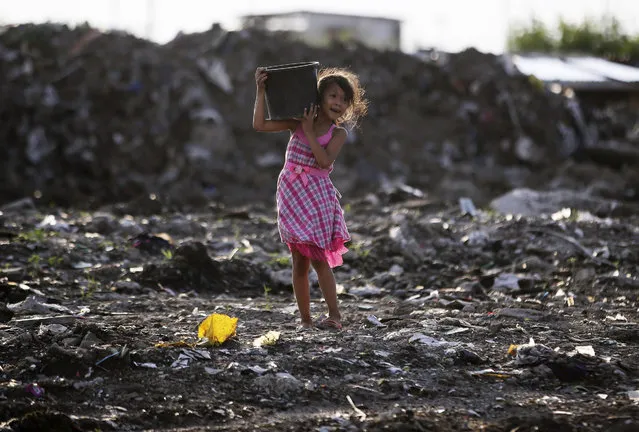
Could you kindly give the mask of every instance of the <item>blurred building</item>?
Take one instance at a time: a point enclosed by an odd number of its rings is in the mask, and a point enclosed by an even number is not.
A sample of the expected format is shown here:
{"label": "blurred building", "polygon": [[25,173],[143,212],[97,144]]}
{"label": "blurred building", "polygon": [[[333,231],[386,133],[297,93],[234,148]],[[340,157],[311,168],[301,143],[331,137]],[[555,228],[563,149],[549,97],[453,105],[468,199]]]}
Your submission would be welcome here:
{"label": "blurred building", "polygon": [[583,55],[554,55],[529,53],[506,56],[506,68],[510,71],[517,70],[526,75],[533,76],[555,93],[562,93],[568,96],[577,95],[582,101],[603,104],[616,100],[630,102],[635,106],[639,107],[639,68],[612,62],[606,59]]}
{"label": "blurred building", "polygon": [[266,15],[249,15],[242,17],[243,28],[256,28],[269,31],[289,31],[310,45],[317,46],[329,46],[333,41],[350,42],[358,42],[375,49],[384,50],[400,50],[401,44],[401,21],[395,19],[302,11]]}

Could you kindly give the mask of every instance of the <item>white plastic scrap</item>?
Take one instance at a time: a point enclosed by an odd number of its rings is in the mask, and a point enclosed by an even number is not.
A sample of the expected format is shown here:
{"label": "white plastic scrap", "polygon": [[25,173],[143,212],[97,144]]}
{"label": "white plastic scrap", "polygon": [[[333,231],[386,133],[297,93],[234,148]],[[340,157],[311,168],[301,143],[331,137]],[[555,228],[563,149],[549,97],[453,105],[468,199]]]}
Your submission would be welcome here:
{"label": "white plastic scrap", "polygon": [[462,243],[466,244],[470,246],[482,246],[486,244],[489,240],[489,234],[484,231],[478,230],[480,231],[473,231],[461,238]]}
{"label": "white plastic scrap", "polygon": [[379,321],[379,319],[374,315],[369,315],[367,318],[368,322],[369,322],[378,327],[386,327],[388,326]]}
{"label": "white plastic scrap", "polygon": [[400,266],[398,264],[394,264],[389,270],[388,273],[391,275],[398,276],[404,273],[404,269]]}
{"label": "white plastic scrap", "polygon": [[462,214],[470,214],[471,216],[475,216],[477,215],[477,211],[473,202],[470,198],[459,198],[459,203],[460,209]]}
{"label": "white plastic scrap", "polygon": [[636,391],[628,391],[627,394],[630,400],[637,401],[639,401],[639,390],[634,390]]}
{"label": "white plastic scrap", "polygon": [[376,296],[382,294],[382,289],[378,287],[369,285],[365,286],[359,287],[354,287],[348,290],[349,294],[357,296]]}
{"label": "white plastic scrap", "polygon": [[181,353],[179,354],[178,359],[174,361],[170,366],[175,369],[180,369],[188,367],[191,361],[196,360],[203,360],[201,359],[209,360],[211,359],[210,354],[208,351],[200,349],[182,349]]}
{"label": "white plastic scrap", "polygon": [[450,342],[443,340],[438,340],[434,338],[420,333],[416,333],[409,339],[409,343],[418,342],[424,345],[432,347],[448,347],[455,346],[459,345],[459,342]]}
{"label": "white plastic scrap", "polygon": [[515,291],[519,290],[519,283],[518,285],[519,278],[517,275],[510,273],[502,273],[497,276],[494,281],[493,289],[503,289]]}
{"label": "white plastic scrap", "polygon": [[575,347],[575,350],[580,354],[593,357],[595,356],[595,352],[593,347],[589,345],[590,346],[579,346]]}
{"label": "white plastic scrap", "polygon": [[246,368],[259,375],[261,375],[269,371],[269,369],[261,367],[262,366],[256,365],[254,366],[249,366]]}
{"label": "white plastic scrap", "polygon": [[58,221],[54,215],[48,215],[36,226],[39,228],[49,228],[55,231],[69,231],[71,226],[67,223]]}
{"label": "white plastic scrap", "polygon": [[277,331],[270,331],[263,335],[257,338],[253,342],[253,346],[258,348],[265,345],[270,346],[268,345],[273,345],[279,340],[281,333]]}
{"label": "white plastic scrap", "polygon": [[37,298],[38,297],[32,295],[27,297],[26,299],[20,302],[6,305],[6,308],[16,313],[36,313],[40,314],[55,313],[63,313],[70,314],[72,310],[62,305],[45,303]]}
{"label": "white plastic scrap", "polygon": [[153,369],[157,369],[157,365],[154,363],[147,362],[143,363],[133,362],[135,366],[144,368]]}

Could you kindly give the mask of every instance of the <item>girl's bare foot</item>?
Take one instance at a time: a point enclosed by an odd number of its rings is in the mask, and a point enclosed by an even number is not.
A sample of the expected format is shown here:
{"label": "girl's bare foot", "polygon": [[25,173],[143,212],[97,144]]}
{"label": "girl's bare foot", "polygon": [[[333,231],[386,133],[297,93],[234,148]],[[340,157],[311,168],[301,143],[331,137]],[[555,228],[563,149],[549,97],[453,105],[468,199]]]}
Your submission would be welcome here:
{"label": "girl's bare foot", "polygon": [[296,327],[296,331],[298,332],[302,332],[313,329],[314,327],[313,322],[311,321],[303,321]]}
{"label": "girl's bare foot", "polygon": [[325,329],[334,330],[338,330],[338,331],[342,329],[341,318],[340,316],[334,317],[330,316],[320,321],[317,325],[318,328]]}
{"label": "girl's bare foot", "polygon": [[308,321],[305,320],[301,322],[300,326],[305,328],[309,328],[313,327],[313,323],[312,320]]}

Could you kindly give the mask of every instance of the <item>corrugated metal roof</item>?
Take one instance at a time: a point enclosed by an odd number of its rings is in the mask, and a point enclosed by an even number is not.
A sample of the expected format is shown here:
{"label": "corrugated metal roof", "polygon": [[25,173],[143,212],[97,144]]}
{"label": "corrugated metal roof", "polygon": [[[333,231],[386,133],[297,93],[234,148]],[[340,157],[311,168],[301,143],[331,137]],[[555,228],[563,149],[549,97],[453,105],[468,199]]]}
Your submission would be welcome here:
{"label": "corrugated metal roof", "polygon": [[560,58],[535,56],[536,57],[528,57],[516,55],[513,59],[514,64],[523,74],[532,75],[543,81],[572,82],[605,82],[606,78],[600,75],[586,71],[567,63]]}
{"label": "corrugated metal roof", "polygon": [[530,54],[532,55],[515,55],[511,56],[512,63],[520,72],[526,75],[532,75],[545,82],[551,82],[576,87],[609,88],[613,89],[636,88],[639,84],[639,68],[619,64],[595,57],[583,56],[556,57],[545,55]]}
{"label": "corrugated metal roof", "polygon": [[292,11],[267,14],[250,14],[241,16],[243,19],[258,18],[267,18],[288,16],[295,15],[313,15],[318,16],[339,17],[355,19],[373,20],[388,21],[396,23],[402,23],[404,20],[397,18],[368,15],[358,15],[323,12],[307,10],[294,10]]}
{"label": "corrugated metal roof", "polygon": [[600,58],[592,57],[572,57],[567,59],[567,61],[585,69],[602,75],[611,79],[630,83],[639,82],[639,68],[611,62]]}

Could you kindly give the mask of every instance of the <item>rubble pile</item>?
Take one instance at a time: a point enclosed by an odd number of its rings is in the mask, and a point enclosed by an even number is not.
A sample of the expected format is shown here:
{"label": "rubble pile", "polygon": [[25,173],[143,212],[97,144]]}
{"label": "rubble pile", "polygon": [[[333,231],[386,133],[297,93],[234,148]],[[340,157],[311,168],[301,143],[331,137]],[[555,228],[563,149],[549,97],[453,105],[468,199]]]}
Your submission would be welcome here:
{"label": "rubble pile", "polygon": [[[162,189],[182,176],[197,174],[199,181],[206,183],[206,172],[196,172],[196,164],[190,164],[186,159],[198,149],[191,149],[190,137],[198,130],[192,125],[201,118],[214,116],[207,109],[213,102],[195,68],[184,67],[177,58],[163,54],[160,46],[124,33],[101,34],[90,28],[70,30],[65,27],[27,26],[10,29],[2,35],[1,98],[3,124],[1,133],[2,157],[5,162],[2,181],[3,195],[24,195],[38,189],[59,203],[87,203],[130,198],[147,193],[154,188]],[[233,138],[227,133],[215,141],[226,142]],[[213,127],[207,131],[224,134]]]}
{"label": "rubble pile", "polygon": [[446,200],[468,195],[481,203],[495,195],[520,186],[536,186],[548,178],[540,172],[570,157],[583,143],[584,136],[563,97],[550,94],[526,76],[509,74],[499,58],[470,50],[432,62],[401,53],[372,51],[362,46],[334,46],[328,49],[312,48],[288,38],[285,34],[268,34],[257,31],[228,32],[216,25],[204,33],[181,35],[163,46],[120,32],[103,33],[86,26],[75,28],[50,24],[9,27],[0,36],[0,157],[4,162],[0,178],[0,201],[5,202],[38,192],[46,202],[91,207],[110,202],[123,202],[152,194],[168,206],[196,206],[213,199],[239,203],[248,199],[271,200],[287,139],[284,134],[260,134],[251,129],[254,92],[253,72],[257,66],[311,60],[330,66],[347,66],[359,73],[371,102],[370,113],[359,130],[352,131],[333,178],[341,191],[355,196],[389,181],[406,183],[432,192]]}

